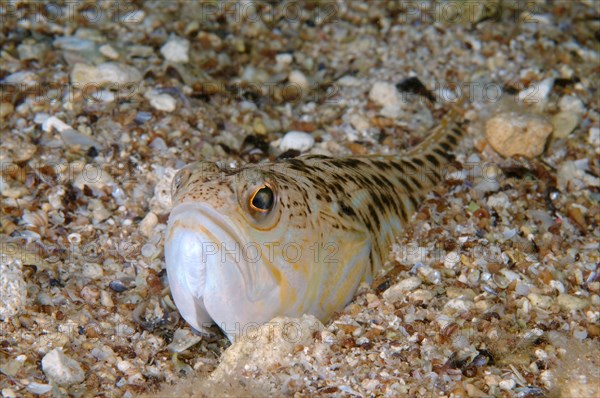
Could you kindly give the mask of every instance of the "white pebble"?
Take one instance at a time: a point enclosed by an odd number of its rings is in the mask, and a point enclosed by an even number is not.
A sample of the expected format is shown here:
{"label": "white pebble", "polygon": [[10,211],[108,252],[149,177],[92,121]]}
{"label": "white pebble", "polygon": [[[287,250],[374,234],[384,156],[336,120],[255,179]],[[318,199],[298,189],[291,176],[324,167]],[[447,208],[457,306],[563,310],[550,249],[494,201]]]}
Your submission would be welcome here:
{"label": "white pebble", "polygon": [[444,267],[449,269],[453,269],[460,261],[460,257],[458,253],[453,251],[448,253],[447,253],[444,259]]}
{"label": "white pebble", "polygon": [[47,117],[42,123],[42,129],[46,132],[52,132],[54,129],[59,132],[63,132],[69,130],[73,130],[73,127],[72,127],[61,120],[54,116]]}
{"label": "white pebble", "polygon": [[300,89],[302,97],[306,95],[310,87],[310,83],[304,73],[298,70],[292,70],[289,74],[288,79],[290,84],[294,85]]}
{"label": "white pebble", "polygon": [[161,111],[169,112],[173,112],[176,108],[176,100],[170,95],[165,93],[161,94],[157,93],[155,90],[151,90],[151,92],[145,96],[150,101],[150,105],[154,108]]}
{"label": "white pebble", "polygon": [[414,290],[420,286],[422,282],[419,277],[414,276],[407,278],[392,286],[383,292],[382,296],[387,302],[392,303],[398,302],[406,296],[408,292]]}
{"label": "white pebble", "polygon": [[156,251],[156,246],[152,244],[146,244],[142,246],[141,253],[144,257],[149,258],[153,257],[153,256]]}
{"label": "white pebble", "polygon": [[94,87],[108,85],[114,86],[117,85],[124,85],[141,81],[143,76],[135,67],[129,65],[112,62],[108,62],[96,66],[80,63],[75,64],[71,73],[71,83],[78,85],[93,85]]}
{"label": "white pebble", "polygon": [[113,59],[113,60],[119,58],[119,54],[112,46],[108,44],[105,44],[99,47],[99,51],[100,53],[108,58]]}
{"label": "white pebble", "polygon": [[384,116],[392,118],[396,118],[401,114],[402,103],[400,95],[396,87],[392,84],[380,81],[374,84],[369,93],[369,99],[382,107],[381,114]]}
{"label": "white pebble", "polygon": [[505,379],[507,380],[503,380],[499,383],[499,387],[504,390],[506,391],[510,391],[511,390],[516,386],[516,382],[512,379]]}
{"label": "white pebble", "polygon": [[279,148],[284,151],[291,150],[297,150],[303,152],[309,150],[314,144],[314,138],[309,134],[304,132],[298,131],[290,131],[280,140],[279,144]]}
{"label": "white pebble", "polygon": [[578,96],[572,95],[565,95],[560,99],[559,104],[559,108],[564,112],[571,112],[579,116],[585,112],[585,108],[584,104]]}
{"label": "white pebble", "polygon": [[166,60],[171,62],[178,63],[185,63],[189,62],[189,55],[190,43],[187,39],[181,38],[177,36],[171,36],[167,42],[167,43],[162,46],[160,51]]}
{"label": "white pebble", "polygon": [[534,83],[525,89],[519,92],[518,96],[519,102],[524,102],[530,104],[534,103],[543,106],[547,100],[550,92],[551,92],[554,82],[554,78],[548,78],[538,83]]}
{"label": "white pebble", "polygon": [[158,217],[153,212],[149,212],[140,223],[139,228],[142,235],[148,238],[152,235],[153,229],[157,224],[158,222]]}
{"label": "white pebble", "polygon": [[[22,266],[21,262],[6,255],[1,255],[0,260],[0,319],[7,319],[20,313],[23,309],[26,303],[26,284],[23,277]],[[10,250],[10,244],[7,244],[6,251]]]}
{"label": "white pebble", "polygon": [[554,289],[555,289],[561,294],[565,292],[565,288],[564,284],[560,281],[556,280],[551,280],[550,282],[550,286]]}
{"label": "white pebble", "polygon": [[83,382],[85,377],[85,373],[78,362],[68,357],[63,353],[62,348],[56,348],[46,354],[42,360],[42,369],[48,379],[53,381],[57,384],[66,386]]}
{"label": "white pebble", "polygon": [[293,59],[292,55],[289,53],[280,53],[282,54],[277,54],[275,58],[276,60],[277,65],[281,68],[288,66],[292,63]]}
{"label": "white pebble", "polygon": [[588,143],[594,147],[596,152],[596,153],[600,153],[600,128],[596,127],[592,127],[589,129],[588,138]]}

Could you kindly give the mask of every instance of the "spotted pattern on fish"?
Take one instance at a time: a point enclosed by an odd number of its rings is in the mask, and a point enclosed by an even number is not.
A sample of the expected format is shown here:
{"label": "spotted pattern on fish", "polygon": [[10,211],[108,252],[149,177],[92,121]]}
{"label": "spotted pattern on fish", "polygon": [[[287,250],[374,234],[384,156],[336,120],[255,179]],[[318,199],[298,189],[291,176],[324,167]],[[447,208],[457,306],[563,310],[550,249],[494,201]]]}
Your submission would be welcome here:
{"label": "spotted pattern on fish", "polygon": [[[165,247],[167,270],[176,304],[188,322],[199,330],[207,320],[216,321],[232,340],[236,338],[229,325],[236,322],[265,322],[278,315],[298,316],[304,313],[312,313],[324,321],[349,302],[361,281],[369,281],[382,266],[394,240],[433,187],[442,181],[448,164],[453,160],[452,152],[462,137],[461,126],[444,121],[425,141],[413,149],[398,155],[376,155],[336,158],[320,155],[308,155],[260,165],[250,165],[236,169],[209,162],[200,162],[187,166],[176,175],[173,182],[173,197],[174,209],[169,221]],[[259,265],[227,259],[201,261],[190,258],[186,252],[204,256],[209,251],[196,248],[211,242],[218,246],[220,238],[243,245],[256,244],[261,255]],[[283,255],[266,251],[269,245],[281,247],[297,245],[303,252],[299,260],[293,262]],[[255,202],[262,206],[272,198],[272,208],[262,209],[253,206],[253,198],[259,191],[265,200]],[[320,257],[307,255],[308,247],[317,251],[320,247],[332,249]],[[202,229],[205,218],[211,227]]]}

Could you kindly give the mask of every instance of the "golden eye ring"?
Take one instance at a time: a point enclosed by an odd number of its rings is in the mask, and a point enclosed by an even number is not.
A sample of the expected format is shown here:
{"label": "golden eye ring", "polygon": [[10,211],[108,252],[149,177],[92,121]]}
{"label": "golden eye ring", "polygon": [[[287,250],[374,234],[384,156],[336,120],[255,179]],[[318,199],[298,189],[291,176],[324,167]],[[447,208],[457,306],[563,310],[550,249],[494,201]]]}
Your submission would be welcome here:
{"label": "golden eye ring", "polygon": [[261,186],[254,192],[249,201],[249,205],[250,209],[259,213],[265,214],[272,210],[274,206],[275,202],[275,194],[272,189],[267,183]]}

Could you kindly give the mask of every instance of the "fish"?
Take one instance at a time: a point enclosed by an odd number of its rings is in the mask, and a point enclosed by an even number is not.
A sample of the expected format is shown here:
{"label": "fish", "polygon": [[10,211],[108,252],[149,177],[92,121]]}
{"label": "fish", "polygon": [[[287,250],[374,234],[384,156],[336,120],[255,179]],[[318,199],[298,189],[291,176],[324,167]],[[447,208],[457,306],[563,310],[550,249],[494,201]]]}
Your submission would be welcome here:
{"label": "fish", "polygon": [[462,124],[446,116],[422,143],[407,151],[395,154],[334,157],[311,154],[264,163],[233,167],[221,162],[199,161],[185,166],[176,173],[172,183],[172,207],[165,235],[165,264],[170,289],[175,305],[186,322],[199,332],[207,332],[215,323],[232,342],[278,316],[297,317],[310,313],[324,323],[351,302],[361,282],[370,283],[384,265],[396,237],[406,226],[430,191],[442,182],[454,157],[453,153],[463,137]]}

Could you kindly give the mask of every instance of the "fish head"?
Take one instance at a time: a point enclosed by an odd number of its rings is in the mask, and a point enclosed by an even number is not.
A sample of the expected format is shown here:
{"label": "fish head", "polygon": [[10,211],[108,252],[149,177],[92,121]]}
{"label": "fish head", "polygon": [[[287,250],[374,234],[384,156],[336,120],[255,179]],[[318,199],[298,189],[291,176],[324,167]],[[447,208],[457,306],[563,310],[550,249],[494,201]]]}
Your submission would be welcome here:
{"label": "fish head", "polygon": [[233,169],[211,162],[198,162],[182,168],[174,177],[172,189],[173,208],[169,218],[165,239],[165,259],[169,283],[175,303],[184,319],[196,329],[202,331],[215,322],[233,341],[250,323],[262,323],[281,313],[281,271],[272,245],[278,245],[286,231],[285,225],[279,221],[286,217],[287,207],[282,206],[278,181],[268,172],[259,168]]}

